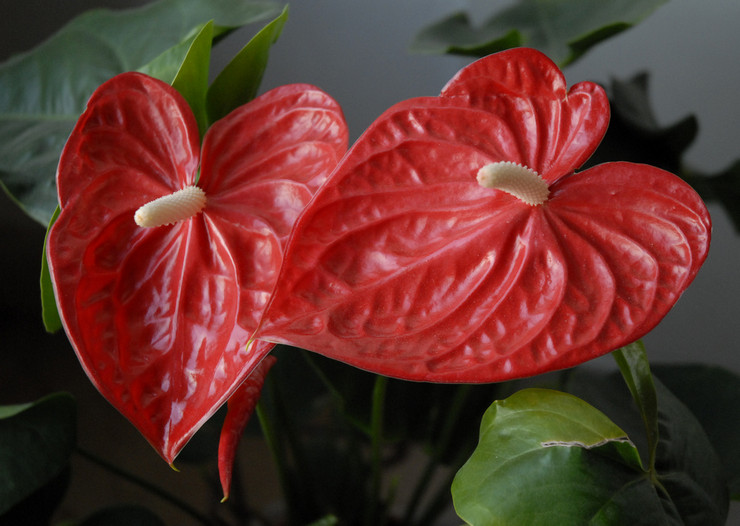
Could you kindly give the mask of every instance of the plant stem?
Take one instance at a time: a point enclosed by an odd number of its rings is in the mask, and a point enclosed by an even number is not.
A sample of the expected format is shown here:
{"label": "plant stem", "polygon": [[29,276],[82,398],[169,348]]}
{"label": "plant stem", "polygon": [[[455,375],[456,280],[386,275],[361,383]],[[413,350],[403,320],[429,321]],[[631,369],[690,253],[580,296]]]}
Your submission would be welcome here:
{"label": "plant stem", "polygon": [[418,480],[417,484],[407,507],[403,524],[412,524],[413,518],[417,511],[418,506],[427,489],[433,475],[440,463],[440,458],[449,446],[462,409],[470,394],[472,386],[468,384],[464,384],[457,387],[455,394],[449,409],[444,415],[443,426],[438,439],[434,450],[430,454],[426,465],[422,475]]}
{"label": "plant stem", "polygon": [[76,450],[79,455],[102,468],[144,489],[175,506],[195,519],[206,526],[212,526],[211,519],[199,511],[170,493],[146,480],[119,467],[78,446]]}
{"label": "plant stem", "polygon": [[[294,487],[291,482],[288,468],[285,461],[284,449],[281,444],[275,425],[265,409],[262,402],[258,402],[255,410],[262,430],[263,436],[270,450],[277,470],[281,488],[285,499],[288,513],[292,521],[297,518],[293,515],[297,512],[297,498],[295,494]],[[274,390],[274,386],[270,385]]]}
{"label": "plant stem", "polygon": [[369,511],[366,517],[366,524],[370,526],[383,524],[385,520],[379,520],[380,510],[381,506],[380,501],[380,495],[382,476],[382,464],[383,426],[385,402],[388,380],[385,376],[377,375],[375,381],[372,397],[372,408],[370,425],[371,433],[371,471],[370,494]]}

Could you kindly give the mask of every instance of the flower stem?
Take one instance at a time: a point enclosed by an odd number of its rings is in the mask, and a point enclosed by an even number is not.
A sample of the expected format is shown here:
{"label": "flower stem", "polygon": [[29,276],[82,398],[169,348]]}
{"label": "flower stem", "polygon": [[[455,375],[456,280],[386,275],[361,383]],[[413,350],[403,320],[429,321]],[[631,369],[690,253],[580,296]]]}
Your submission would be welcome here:
{"label": "flower stem", "polygon": [[142,488],[175,506],[201,523],[206,526],[211,526],[212,522],[210,518],[185,502],[156,485],[107,461],[88,451],[78,446],[76,452],[82,457],[104,469]]}
{"label": "flower stem", "polygon": [[[433,475],[440,464],[440,459],[450,445],[455,430],[458,423],[458,418],[472,390],[472,386],[468,384],[463,384],[456,388],[454,397],[450,406],[449,410],[444,412],[445,417],[443,423],[443,427],[440,433],[434,449],[430,454],[424,470],[418,481],[414,491],[406,509],[404,520],[404,524],[412,524],[414,516],[416,515],[419,503],[426,492]],[[449,486],[441,489],[445,490],[449,490]]]}
{"label": "flower stem", "polygon": [[375,381],[372,397],[372,405],[370,426],[371,434],[371,472],[369,512],[366,517],[366,523],[368,526],[381,524],[385,521],[379,520],[381,513],[380,497],[382,477],[382,456],[384,411],[388,380],[385,376],[377,375]]}

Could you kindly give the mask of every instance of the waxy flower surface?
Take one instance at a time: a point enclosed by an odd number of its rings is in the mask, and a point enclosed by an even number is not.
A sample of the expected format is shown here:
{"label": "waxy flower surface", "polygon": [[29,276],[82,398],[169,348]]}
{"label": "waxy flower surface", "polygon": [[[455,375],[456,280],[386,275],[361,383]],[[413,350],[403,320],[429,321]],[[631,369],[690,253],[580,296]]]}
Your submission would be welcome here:
{"label": "waxy flower surface", "polygon": [[600,143],[609,123],[609,104],[602,87],[585,81],[567,90],[563,74],[546,56],[532,49],[516,49],[486,57],[461,70],[437,96],[407,100],[390,108],[364,133],[300,217],[288,245],[277,289],[265,314],[258,337],[299,346],[378,373],[414,380],[470,382],[489,382],[531,375],[584,362],[642,337],[664,317],[696,275],[708,253],[711,226],[707,209],[696,193],[678,177],[654,167],[629,163],[609,163],[576,172]]}
{"label": "waxy flower surface", "polygon": [[[309,85],[289,85],[271,90],[213,124],[205,134],[201,148],[197,124],[185,100],[171,86],[139,73],[126,73],[109,80],[94,93],[72,133],[60,159],[57,180],[61,212],[49,235],[47,252],[56,297],[64,327],[86,373],[101,393],[139,429],[165,460],[171,462],[193,433],[237,388],[260,363],[273,345],[265,342],[248,343],[272,292],[282,259],[283,245],[297,216],[346,150],[347,130],[340,108],[328,95]],[[235,404],[249,410],[253,404],[241,393]],[[260,386],[268,365],[250,385]]]}

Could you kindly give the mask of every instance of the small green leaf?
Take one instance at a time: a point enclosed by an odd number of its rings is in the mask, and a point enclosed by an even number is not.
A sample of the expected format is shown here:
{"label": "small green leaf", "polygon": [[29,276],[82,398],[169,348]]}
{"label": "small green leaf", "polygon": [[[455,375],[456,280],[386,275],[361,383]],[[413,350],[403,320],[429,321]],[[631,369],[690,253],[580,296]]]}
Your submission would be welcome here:
{"label": "small green leaf", "polygon": [[656,451],[659,437],[657,396],[644,345],[640,342],[635,342],[613,352],[612,355],[617,363],[627,386],[638,408],[644,424],[648,441],[649,469],[653,469]]}
{"label": "small green leaf", "polygon": [[455,509],[466,522],[473,525],[495,525],[520,524],[553,526],[579,524],[660,524],[663,511],[660,500],[641,466],[637,451],[623,432],[602,413],[576,397],[562,392],[540,389],[526,389],[492,405],[483,417],[479,444],[475,452],[458,473],[452,486]]}
{"label": "small green leaf", "polygon": [[455,14],[422,30],[411,45],[412,50],[419,52],[465,54],[479,57],[493,52],[519,46],[525,46],[539,49],[563,67],[572,62],[598,43],[639,23],[667,0],[611,0],[607,2],[595,2],[591,0],[552,0],[545,2],[538,0],[521,0],[517,3],[499,12],[479,26],[463,13]]}
{"label": "small green leaf", "polygon": [[48,483],[66,467],[75,445],[76,416],[75,401],[69,394],[59,393],[44,398],[32,404],[7,407],[0,412],[0,493],[0,515]]}
{"label": "small green leaf", "polygon": [[187,53],[176,75],[171,84],[187,101],[198,123],[201,138],[205,133],[208,125],[206,110],[206,94],[208,86],[210,58],[213,35],[213,21],[204,25],[200,31],[195,35],[192,42],[188,48]]}
{"label": "small green leaf", "polygon": [[208,91],[207,100],[207,112],[211,123],[225,116],[237,107],[251,101],[256,95],[267,64],[270,48],[278,39],[288,17],[288,6],[282,12],[276,19],[269,23],[250,40],[247,44],[230,62],[215,79]]}
{"label": "small green leaf", "polygon": [[278,7],[276,3],[239,0],[158,0],[140,8],[117,11],[99,9],[87,12],[76,18],[52,37],[30,52],[14,57],[0,66],[0,183],[32,218],[47,225],[56,206],[55,171],[63,145],[92,92],[102,83],[118,73],[137,70],[168,49],[179,44],[198,26],[213,19],[217,34],[222,34],[225,28],[234,28],[273,16]]}
{"label": "small green leaf", "polygon": [[58,205],[53,214],[46,232],[42,254],[40,285],[42,309],[42,318],[46,331],[53,334],[63,327],[58,310],[47,260],[46,248],[49,232],[49,230],[56,220],[60,212],[60,208]]}

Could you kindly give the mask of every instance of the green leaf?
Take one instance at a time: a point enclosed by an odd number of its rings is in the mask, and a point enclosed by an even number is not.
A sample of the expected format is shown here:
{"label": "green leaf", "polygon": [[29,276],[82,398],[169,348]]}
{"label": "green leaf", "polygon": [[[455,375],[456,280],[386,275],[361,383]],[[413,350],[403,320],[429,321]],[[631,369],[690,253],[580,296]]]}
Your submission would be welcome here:
{"label": "green leaf", "polygon": [[40,285],[42,309],[42,318],[46,331],[53,334],[63,327],[58,310],[52,283],[46,253],[46,247],[48,238],[49,230],[56,220],[60,212],[59,206],[57,206],[53,214],[46,232],[42,254]]}
{"label": "green leaf", "polygon": [[497,13],[478,27],[465,13],[456,13],[422,30],[415,38],[411,46],[413,51],[433,53],[448,53],[481,56],[513,47],[524,46],[539,49],[563,67],[572,62],[598,43],[639,23],[667,0],[611,0],[607,2],[595,2],[591,0],[520,0],[519,2]]}
{"label": "green leaf", "polygon": [[0,516],[0,526],[48,526],[53,523],[51,519],[64,499],[71,480],[71,468],[68,464],[60,473],[55,476],[48,482],[16,504],[9,510]]}
{"label": "green leaf", "polygon": [[4,513],[55,478],[68,464],[70,455],[75,445],[76,416],[75,401],[69,394],[59,393],[43,398],[35,403],[5,407],[0,413],[0,494],[0,514]]}
{"label": "green leaf", "polygon": [[617,363],[627,386],[638,408],[645,427],[648,446],[649,464],[649,469],[653,469],[659,436],[657,395],[644,346],[641,342],[635,342],[613,352],[612,355]]}
{"label": "green leaf", "polygon": [[165,526],[165,523],[156,515],[146,508],[136,505],[121,505],[100,510],[91,515],[81,522],[78,526]]}
{"label": "green leaf", "polygon": [[30,216],[46,226],[57,204],[54,176],[59,156],[68,136],[89,97],[97,86],[118,73],[136,70],[149,63],[166,50],[179,44],[198,26],[214,19],[215,34],[223,34],[225,28],[234,28],[272,16],[278,11],[276,3],[239,0],[160,0],[140,8],[120,11],[94,10],[77,17],[52,37],[30,52],[14,57],[0,66],[0,183]]}
{"label": "green leaf", "polygon": [[730,493],[733,499],[740,500],[740,450],[737,446],[740,442],[740,377],[732,372],[721,367],[697,364],[687,365],[658,365],[653,367],[654,373],[679,400],[685,404],[701,424],[721,460],[724,471],[728,474]]}
{"label": "green leaf", "polygon": [[206,112],[206,93],[208,88],[210,57],[213,37],[213,21],[204,25],[193,38],[191,43],[176,75],[171,84],[187,101],[195,117],[199,127],[200,137],[204,135],[208,126],[208,120]]}
{"label": "green leaf", "polygon": [[455,509],[463,520],[472,525],[524,524],[553,526],[579,524],[662,524],[663,509],[659,498],[641,465],[638,453],[623,431],[600,412],[580,399],[562,392],[542,389],[525,389],[502,401],[495,402],[484,415],[477,449],[455,478],[452,487]]}
{"label": "green leaf", "polygon": [[69,484],[72,478],[72,468],[68,465],[48,482],[19,502],[0,516],[0,526],[17,526],[21,524],[25,526],[49,526],[52,522],[52,517],[63,500],[69,488]]}
{"label": "green leaf", "polygon": [[[658,488],[667,516],[680,518],[681,524],[701,526],[725,524],[728,508],[727,480],[721,461],[703,429],[690,410],[669,391],[658,379],[654,378],[658,404],[659,441],[656,453],[655,466],[651,473],[653,484]],[[606,374],[580,369],[569,377],[567,388],[569,392],[581,397],[611,417],[620,427],[629,431],[630,438],[636,443],[645,443],[642,419],[635,405],[624,403],[631,396],[620,374]]]}
{"label": "green leaf", "polygon": [[248,102],[256,96],[260,84],[267,64],[270,48],[278,40],[288,16],[288,7],[286,6],[280,15],[274,20],[268,24],[249,41],[245,47],[237,54],[215,79],[208,91],[207,100],[208,117],[211,123],[223,117],[239,106]]}

